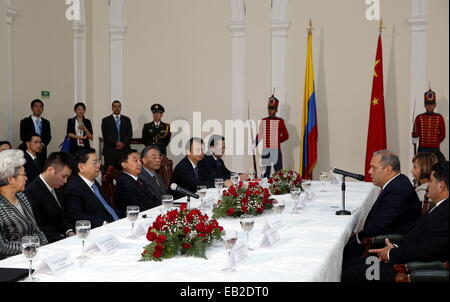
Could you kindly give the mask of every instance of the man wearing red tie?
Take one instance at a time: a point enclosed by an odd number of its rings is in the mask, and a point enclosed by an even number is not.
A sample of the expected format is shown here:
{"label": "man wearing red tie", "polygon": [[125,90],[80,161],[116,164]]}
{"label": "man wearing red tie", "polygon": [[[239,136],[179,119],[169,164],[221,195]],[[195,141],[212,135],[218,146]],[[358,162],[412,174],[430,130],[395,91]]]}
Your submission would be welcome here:
{"label": "man wearing red tie", "polygon": [[437,156],[439,161],[445,161],[445,157],[440,150],[440,144],[445,138],[445,124],[442,115],[433,112],[436,107],[436,93],[430,89],[425,93],[424,98],[426,112],[417,116],[415,119],[414,127],[412,135],[413,138],[419,138],[419,145],[418,152],[432,152]]}
{"label": "man wearing red tie", "polygon": [[289,135],[283,119],[275,116],[278,110],[279,100],[272,95],[269,99],[268,104],[268,112],[269,116],[263,119],[260,125],[258,134],[256,138],[256,147],[259,143],[264,138],[261,165],[268,167],[263,177],[270,177],[271,167],[273,164],[275,171],[280,171],[283,167],[282,161],[281,144],[289,139]]}

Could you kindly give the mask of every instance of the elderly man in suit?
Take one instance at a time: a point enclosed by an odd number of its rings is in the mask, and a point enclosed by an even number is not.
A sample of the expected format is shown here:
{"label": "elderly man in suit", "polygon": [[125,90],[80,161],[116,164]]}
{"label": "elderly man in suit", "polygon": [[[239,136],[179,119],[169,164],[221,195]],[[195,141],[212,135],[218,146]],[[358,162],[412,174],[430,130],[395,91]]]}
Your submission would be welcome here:
{"label": "elderly man in suit", "polygon": [[144,149],[141,154],[141,159],[143,166],[139,177],[148,187],[155,196],[161,201],[163,195],[167,194],[167,190],[164,183],[162,176],[155,171],[160,170],[161,162],[161,154],[158,147],[156,145],[152,145],[145,148]]}
{"label": "elderly man in suit", "polygon": [[125,211],[127,206],[139,206],[141,212],[152,208],[161,205],[161,200],[156,197],[150,190],[148,186],[139,178],[142,168],[141,158],[140,157],[136,150],[128,150],[122,155],[120,160],[123,171],[117,179],[116,190],[116,201],[120,210]]}
{"label": "elderly man in suit", "polygon": [[[208,186],[208,182],[203,180],[206,178],[202,176],[199,169],[198,164],[204,156],[204,144],[202,139],[197,137],[192,137],[186,145],[186,157],[179,162],[174,169],[170,183],[175,183],[179,186],[192,192],[197,192],[197,185],[204,185]],[[183,197],[184,195],[176,191],[170,190],[169,193],[174,196],[174,199],[178,199]]]}
{"label": "elderly man in suit", "polygon": [[64,190],[63,201],[69,221],[73,224],[78,220],[90,220],[92,228],[102,226],[105,222],[109,223],[124,217],[124,213],[117,210],[111,205],[101,190],[100,184],[95,180],[100,171],[100,161],[96,154],[94,149],[82,149],[77,151],[74,158],[76,169],[76,173],[67,184]]}
{"label": "elderly man in suit", "polygon": [[361,256],[365,250],[361,240],[367,237],[372,237],[385,234],[405,234],[417,220],[420,216],[421,210],[421,203],[418,198],[417,194],[408,177],[400,172],[400,162],[397,155],[388,150],[382,150],[374,153],[371,162],[371,167],[369,171],[374,184],[382,189],[367,217],[362,230],[352,237],[344,250],[344,262],[353,257]]}
{"label": "elderly man in suit", "polygon": [[[369,250],[369,252],[378,254],[380,262],[380,281],[394,281],[395,275],[393,268],[393,264],[401,264],[416,261],[422,262],[435,261],[449,261],[449,179],[449,161],[436,163],[433,167],[429,185],[429,197],[437,201],[436,206],[430,210],[419,219],[411,230],[405,234],[401,240],[395,245],[390,242],[386,239],[386,246],[382,248],[378,249]],[[365,264],[366,258],[353,258],[344,264],[342,276],[342,281],[367,281],[366,276],[366,271],[370,265]]]}
{"label": "elderly man in suit", "polygon": [[112,109],[113,113],[102,120],[101,128],[104,141],[103,147],[104,163],[104,169],[107,170],[109,166],[113,166],[117,169],[120,169],[119,159],[121,155],[129,149],[133,134],[132,125],[130,118],[121,114],[121,102],[117,100],[112,103]]}
{"label": "elderly man in suit", "polygon": [[24,167],[27,174],[27,181],[26,186],[28,186],[34,179],[38,177],[43,170],[43,165],[38,156],[41,152],[42,148],[41,142],[41,138],[38,134],[34,133],[30,133],[25,139],[26,146],[26,150],[24,153],[24,157],[26,160]]}
{"label": "elderly man in suit", "polygon": [[72,171],[72,160],[70,154],[62,152],[50,154],[44,167],[44,171],[26,188],[25,193],[30,201],[37,224],[44,233],[50,243],[75,235],[73,226],[67,219],[63,205],[62,197],[57,190],[63,186],[67,181]]}
{"label": "elderly man in suit", "polygon": [[25,143],[27,138],[30,133],[37,133],[41,138],[42,150],[38,157],[42,164],[44,164],[47,156],[47,147],[52,139],[51,132],[51,127],[50,122],[46,119],[42,117],[42,115],[44,108],[44,104],[40,99],[36,99],[31,102],[31,109],[33,114],[30,116],[21,120],[20,125],[20,138],[23,143],[19,148],[25,151],[26,148]]}

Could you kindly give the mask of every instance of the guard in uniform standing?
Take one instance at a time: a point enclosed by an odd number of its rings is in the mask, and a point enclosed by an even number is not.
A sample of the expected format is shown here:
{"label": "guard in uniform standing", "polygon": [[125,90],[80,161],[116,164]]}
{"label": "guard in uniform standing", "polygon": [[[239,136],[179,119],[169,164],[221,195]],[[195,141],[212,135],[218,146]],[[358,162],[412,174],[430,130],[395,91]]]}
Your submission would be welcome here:
{"label": "guard in uniform standing", "polygon": [[436,93],[430,89],[424,94],[424,100],[426,112],[417,116],[416,115],[412,137],[415,138],[419,138],[419,145],[418,152],[432,152],[437,156],[439,161],[445,161],[445,157],[440,150],[440,144],[445,138],[445,124],[442,115],[438,113],[434,113],[434,109],[436,108]]}
{"label": "guard in uniform standing", "polygon": [[151,106],[151,110],[153,114],[153,121],[144,125],[142,132],[142,138],[143,142],[146,146],[157,145],[162,155],[167,155],[166,149],[171,139],[170,124],[165,123],[161,121],[162,116],[165,111],[164,107],[159,104],[155,104]]}

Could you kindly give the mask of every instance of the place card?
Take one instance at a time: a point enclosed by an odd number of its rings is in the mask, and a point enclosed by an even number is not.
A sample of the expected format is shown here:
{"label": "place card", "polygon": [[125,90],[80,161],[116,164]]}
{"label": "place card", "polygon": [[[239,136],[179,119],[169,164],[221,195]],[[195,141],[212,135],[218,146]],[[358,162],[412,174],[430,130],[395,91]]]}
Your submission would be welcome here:
{"label": "place card", "polygon": [[276,218],[271,220],[270,220],[265,223],[263,228],[262,233],[263,233],[271,229],[277,230],[281,228],[283,226],[281,218]]}
{"label": "place card", "polygon": [[93,250],[98,250],[104,255],[111,254],[115,252],[116,250],[120,249],[121,245],[117,238],[112,234],[108,234],[100,237],[94,238],[93,238],[91,242],[88,246],[85,251],[87,252]]}
{"label": "place card", "polygon": [[147,218],[139,223],[135,229],[134,231],[134,235],[139,237],[140,236],[146,236],[147,233],[150,226],[151,227],[153,224],[153,220],[155,219],[149,219]]}
{"label": "place card", "polygon": [[280,237],[278,232],[272,228],[264,232],[264,235],[261,243],[260,246],[261,247],[273,246],[275,244],[280,241]]}
{"label": "place card", "polygon": [[57,252],[54,254],[47,257],[43,259],[36,269],[34,273],[39,273],[50,272],[54,274],[60,273],[64,271],[74,263],[73,259],[67,251],[63,250]]}
{"label": "place card", "polygon": [[235,266],[240,263],[247,258],[248,254],[248,246],[246,242],[242,241],[239,243],[232,249],[231,254],[231,262],[233,266]]}

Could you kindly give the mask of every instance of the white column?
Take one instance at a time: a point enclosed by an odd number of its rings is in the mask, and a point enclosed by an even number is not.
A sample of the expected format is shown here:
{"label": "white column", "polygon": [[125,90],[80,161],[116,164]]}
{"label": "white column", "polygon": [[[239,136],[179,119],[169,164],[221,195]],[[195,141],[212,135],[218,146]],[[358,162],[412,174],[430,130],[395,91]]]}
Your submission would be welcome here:
{"label": "white column", "polygon": [[[411,36],[411,49],[410,66],[411,70],[410,81],[410,121],[411,125],[409,130],[412,130],[412,124],[414,116],[424,111],[424,100],[423,96],[428,87],[428,70],[427,66],[428,44],[428,0],[411,0],[411,16],[408,20]],[[409,171],[412,167],[412,163],[411,163],[414,152],[412,143],[410,143],[409,152]],[[407,134],[411,137],[411,133]]]}
{"label": "white column", "polygon": [[74,102],[86,102],[86,39],[86,35],[85,33],[86,25],[80,22],[75,21],[73,25],[74,37]]}
{"label": "white column", "polygon": [[126,0],[110,0],[109,6],[110,6],[109,30],[110,36],[110,68],[111,76],[110,99],[108,102],[108,107],[114,99],[123,101],[124,91],[124,44],[127,27],[124,25],[123,14],[126,2]]}
{"label": "white column", "polygon": [[5,39],[6,43],[6,73],[7,101],[7,108],[5,108],[8,113],[8,139],[13,145],[14,131],[14,105],[13,74],[13,34],[12,29],[13,25],[13,21],[16,14],[16,10],[13,6],[13,0],[5,0],[6,16],[6,35]]}
{"label": "white column", "polygon": [[[246,115],[247,110],[246,107],[248,100],[245,99],[245,39],[246,35],[245,16],[245,4],[244,0],[230,0],[232,11],[232,22],[229,27],[229,28],[232,33],[232,120],[240,120],[244,121],[247,120]],[[231,169],[234,171],[244,171],[244,156],[232,156],[232,165]]]}
{"label": "white column", "polygon": [[287,18],[287,14],[288,0],[273,0],[272,3],[272,89],[276,89],[275,95],[280,101],[279,114],[282,118],[285,114],[285,104],[287,103],[286,88],[286,75],[287,53],[287,33],[291,22]]}

